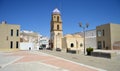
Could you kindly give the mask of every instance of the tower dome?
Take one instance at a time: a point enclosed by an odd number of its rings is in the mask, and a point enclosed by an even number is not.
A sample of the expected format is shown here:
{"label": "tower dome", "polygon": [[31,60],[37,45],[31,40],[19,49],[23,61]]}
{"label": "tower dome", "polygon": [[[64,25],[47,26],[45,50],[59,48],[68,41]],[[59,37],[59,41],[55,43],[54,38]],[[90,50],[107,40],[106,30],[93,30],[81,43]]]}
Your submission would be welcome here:
{"label": "tower dome", "polygon": [[60,14],[60,10],[59,12],[58,8],[55,8],[52,13],[55,14]]}

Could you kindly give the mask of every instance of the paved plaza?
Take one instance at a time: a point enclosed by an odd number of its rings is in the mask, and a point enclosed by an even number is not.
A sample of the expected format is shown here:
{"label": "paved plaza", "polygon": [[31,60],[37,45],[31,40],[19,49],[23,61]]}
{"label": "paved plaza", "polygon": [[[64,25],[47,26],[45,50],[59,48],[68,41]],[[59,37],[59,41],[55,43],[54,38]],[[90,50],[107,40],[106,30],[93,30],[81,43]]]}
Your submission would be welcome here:
{"label": "paved plaza", "polygon": [[[59,57],[72,61],[78,63],[80,63],[90,66],[103,69],[109,71],[119,71],[120,69],[120,54],[116,54],[118,55],[112,57],[112,59],[99,57],[87,56],[82,53],[78,54],[74,54],[62,52],[51,51],[45,50],[43,51],[41,51],[41,52],[53,55]],[[120,52],[119,50],[118,52]]]}
{"label": "paved plaza", "polygon": [[[83,56],[82,54],[76,55],[78,54],[72,54],[68,53],[60,52],[45,50],[40,50],[42,51],[18,51],[14,52],[16,51],[8,52],[0,52],[0,71],[35,71],[33,70],[38,71],[107,71],[105,70],[112,71],[118,71],[120,70],[119,66],[120,68],[120,63],[118,62],[119,63],[114,63],[114,60],[116,59],[113,59],[113,62],[112,60],[103,58],[99,58],[93,57]],[[110,63],[107,64],[105,64],[109,61]],[[112,67],[107,67],[107,65],[110,66]],[[112,61],[113,63],[111,64],[110,65],[111,62]],[[104,65],[105,67],[105,68],[103,67]],[[104,61],[106,60],[107,62]]]}

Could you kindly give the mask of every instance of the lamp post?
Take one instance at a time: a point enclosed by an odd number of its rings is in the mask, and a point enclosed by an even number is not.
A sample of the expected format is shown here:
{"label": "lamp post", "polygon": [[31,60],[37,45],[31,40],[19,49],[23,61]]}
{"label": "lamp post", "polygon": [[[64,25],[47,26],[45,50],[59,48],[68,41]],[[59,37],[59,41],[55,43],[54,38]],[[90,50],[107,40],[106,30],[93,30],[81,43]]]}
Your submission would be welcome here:
{"label": "lamp post", "polygon": [[82,29],[83,27],[84,39],[84,56],[85,54],[85,48],[86,50],[85,45],[85,32],[86,30],[84,29],[88,28],[89,24],[87,23],[84,27],[81,22],[80,24],[79,22],[79,25]]}

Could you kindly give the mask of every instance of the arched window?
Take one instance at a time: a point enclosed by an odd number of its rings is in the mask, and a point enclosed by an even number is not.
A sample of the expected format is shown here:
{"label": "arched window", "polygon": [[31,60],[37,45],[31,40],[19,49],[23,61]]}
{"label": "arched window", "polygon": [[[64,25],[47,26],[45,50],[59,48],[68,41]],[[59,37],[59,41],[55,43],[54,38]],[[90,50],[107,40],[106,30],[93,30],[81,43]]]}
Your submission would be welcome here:
{"label": "arched window", "polygon": [[57,25],[57,30],[59,30],[59,25]]}
{"label": "arched window", "polygon": [[57,16],[57,22],[59,22],[59,16]]}
{"label": "arched window", "polygon": [[80,47],[84,46],[82,45],[84,44],[80,43]]}
{"label": "arched window", "polygon": [[74,47],[74,45],[75,44],[71,43],[71,47]]}

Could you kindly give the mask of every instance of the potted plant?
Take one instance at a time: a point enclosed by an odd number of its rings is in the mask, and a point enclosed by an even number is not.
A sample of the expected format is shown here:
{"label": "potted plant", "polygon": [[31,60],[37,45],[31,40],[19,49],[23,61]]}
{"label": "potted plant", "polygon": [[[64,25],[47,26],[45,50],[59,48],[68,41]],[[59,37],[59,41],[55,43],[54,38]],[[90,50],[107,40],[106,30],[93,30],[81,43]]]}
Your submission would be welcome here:
{"label": "potted plant", "polygon": [[93,52],[93,48],[90,47],[86,49],[87,53],[87,55],[91,55],[91,52]]}

